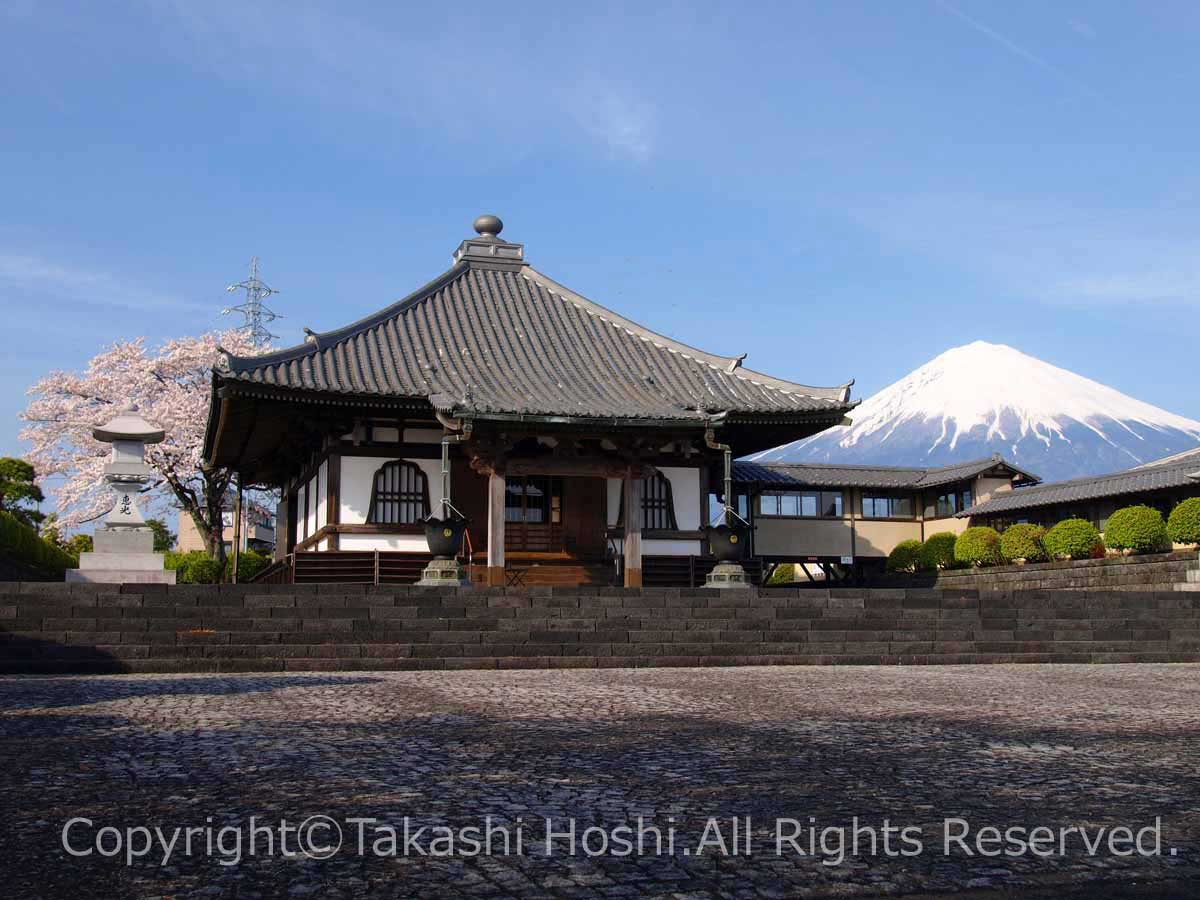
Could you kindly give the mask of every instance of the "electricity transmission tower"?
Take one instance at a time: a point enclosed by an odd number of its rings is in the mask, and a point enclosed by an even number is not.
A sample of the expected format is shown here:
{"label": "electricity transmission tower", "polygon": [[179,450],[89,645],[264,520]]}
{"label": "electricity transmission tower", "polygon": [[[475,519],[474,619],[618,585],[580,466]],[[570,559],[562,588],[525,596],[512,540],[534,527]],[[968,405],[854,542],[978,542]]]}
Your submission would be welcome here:
{"label": "electricity transmission tower", "polygon": [[242,331],[248,335],[255,345],[264,345],[277,338],[266,326],[271,322],[282,317],[265,306],[263,301],[270,296],[280,292],[267,286],[258,276],[258,257],[253,257],[250,263],[250,277],[239,283],[229,285],[226,290],[231,293],[244,290],[247,298],[244,303],[224,309],[221,314],[243,313],[244,322],[237,330]]}

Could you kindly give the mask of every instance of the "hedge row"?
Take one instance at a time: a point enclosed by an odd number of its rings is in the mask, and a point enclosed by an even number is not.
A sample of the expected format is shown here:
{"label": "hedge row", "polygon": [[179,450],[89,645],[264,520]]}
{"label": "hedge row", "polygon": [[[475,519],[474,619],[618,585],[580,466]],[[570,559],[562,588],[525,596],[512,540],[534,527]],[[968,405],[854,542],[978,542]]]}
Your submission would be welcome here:
{"label": "hedge row", "polygon": [[929,536],[924,542],[912,539],[899,542],[889,555],[886,565],[887,571],[896,572],[934,571],[944,568],[952,568],[956,566],[955,555],[956,536],[951,532],[940,532]]}
{"label": "hedge row", "polygon": [[1143,504],[1120,508],[1108,518],[1103,536],[1090,522],[1076,518],[1063,520],[1048,531],[1039,526],[1024,524],[1010,526],[1001,536],[988,527],[971,528],[960,535],[955,545],[955,561],[964,565],[986,565],[1017,560],[1037,562],[1053,559],[1073,559],[1102,558],[1108,549],[1137,553],[1169,552],[1174,544],[1200,544],[1200,498],[1190,498],[1178,504],[1166,522],[1158,510]]}
{"label": "hedge row", "polygon": [[[183,584],[209,584],[218,583],[231,577],[233,560],[228,557],[224,569],[217,560],[211,558],[203,551],[193,551],[184,553],[172,551],[165,554],[165,568],[175,570],[177,574],[177,582]],[[271,564],[271,558],[261,552],[249,550],[239,554],[238,576],[240,581],[248,581]]]}
{"label": "hedge row", "polygon": [[1172,510],[1167,522],[1168,535],[1171,540],[1177,543],[1195,545],[1200,544],[1200,497],[1195,497],[1184,500]]}
{"label": "hedge row", "polygon": [[23,524],[8,512],[0,511],[0,552],[17,562],[22,563],[50,575],[62,576],[66,569],[78,567],[78,560],[58,547],[44,540],[31,528]]}

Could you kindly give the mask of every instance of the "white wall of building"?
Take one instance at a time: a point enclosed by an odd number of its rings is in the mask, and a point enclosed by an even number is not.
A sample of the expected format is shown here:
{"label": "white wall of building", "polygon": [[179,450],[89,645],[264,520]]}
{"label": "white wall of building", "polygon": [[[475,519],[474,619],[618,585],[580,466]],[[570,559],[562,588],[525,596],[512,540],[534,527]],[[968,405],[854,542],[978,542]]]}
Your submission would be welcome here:
{"label": "white wall of building", "polygon": [[[688,467],[660,467],[659,471],[667,478],[671,485],[673,502],[677,525],[680,530],[698,530],[702,525],[700,513],[700,469]],[[615,527],[619,517],[623,479],[608,478],[606,482],[607,496],[607,523],[609,527]]]}
{"label": "white wall of building", "polygon": [[339,549],[343,550],[366,551],[395,551],[428,553],[428,545],[423,534],[415,535],[384,535],[340,534],[339,539]]}
{"label": "white wall of building", "polygon": [[296,496],[296,539],[297,543],[304,540],[307,536],[306,530],[307,524],[303,516],[306,505],[307,486],[303,485],[298,488]]}
{"label": "white wall of building", "polygon": [[[341,460],[340,503],[340,524],[366,524],[373,487],[374,474],[384,465],[394,460],[377,457],[342,456]],[[408,461],[420,467],[426,477],[429,491],[430,512],[439,513],[441,506],[441,460],[431,459],[409,459]],[[343,549],[403,549],[395,547],[352,547],[348,545],[351,537],[366,538],[371,536],[342,535],[339,542]],[[420,547],[425,548],[424,537],[419,537]]]}
{"label": "white wall of building", "polygon": [[327,459],[320,466],[314,479],[316,504],[313,504],[315,517],[314,530],[318,530],[329,522],[328,512],[329,474],[329,464]]}
{"label": "white wall of building", "polygon": [[[701,541],[652,539],[642,539],[642,550],[643,556],[684,556],[701,555]],[[624,554],[623,539],[614,539],[616,552]]]}
{"label": "white wall of building", "polygon": [[700,469],[685,467],[663,467],[658,470],[670,481],[677,524],[680,530],[696,530],[701,527],[700,514]]}
{"label": "white wall of building", "polygon": [[404,442],[409,443],[433,443],[440,444],[443,437],[443,430],[434,428],[405,428],[403,435]]}

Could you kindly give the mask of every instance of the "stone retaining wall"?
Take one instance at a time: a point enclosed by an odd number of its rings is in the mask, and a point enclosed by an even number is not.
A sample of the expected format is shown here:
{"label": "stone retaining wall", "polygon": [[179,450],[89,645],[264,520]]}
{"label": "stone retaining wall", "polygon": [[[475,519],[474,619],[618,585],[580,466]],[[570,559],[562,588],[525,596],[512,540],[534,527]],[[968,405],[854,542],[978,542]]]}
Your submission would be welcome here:
{"label": "stone retaining wall", "polygon": [[121,590],[88,584],[0,584],[0,672],[173,672],[736,665],[741,664],[914,664],[939,663],[1200,661],[1200,594],[1168,592],[989,592],[919,589],[745,590],[578,588],[423,589],[400,586],[125,586]]}
{"label": "stone retaining wall", "polygon": [[949,571],[938,574],[934,587],[951,589],[1010,590],[1024,589],[1061,590],[1128,590],[1137,591],[1174,590],[1176,585],[1186,582],[1186,572],[1197,567],[1197,552],[1191,551],[1033,564],[992,567],[967,571]]}

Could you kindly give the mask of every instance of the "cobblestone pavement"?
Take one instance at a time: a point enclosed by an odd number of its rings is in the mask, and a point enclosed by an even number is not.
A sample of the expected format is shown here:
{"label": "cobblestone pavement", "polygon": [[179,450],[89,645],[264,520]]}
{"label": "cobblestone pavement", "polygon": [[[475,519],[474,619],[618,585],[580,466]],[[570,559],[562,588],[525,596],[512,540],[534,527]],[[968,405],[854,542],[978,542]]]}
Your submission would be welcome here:
{"label": "cobblestone pavement", "polygon": [[[962,891],[986,897],[1196,896],[1200,860],[1200,665],[901,667],[426,672],[290,675],[110,676],[0,679],[0,783],[7,820],[0,881],[3,897],[676,897],[858,897]],[[1162,818],[1160,855],[1087,854],[1076,831],[1052,857],[971,857],[957,844],[943,854],[944,818],[965,818],[973,841],[983,826],[1067,826],[1143,828]],[[159,845],[127,866],[122,857],[68,857],[61,845],[64,823],[82,816],[69,835],[74,851],[95,847],[100,827],[188,827],[229,828],[211,859],[198,832],[188,857],[181,839],[164,867]],[[257,856],[249,857],[247,823],[298,823],[315,814],[329,815],[343,827],[343,848],[330,859],[285,858],[259,832]],[[522,835],[522,853],[480,855],[457,833],[454,857],[420,856],[437,848],[420,825],[458,829],[483,823],[486,816]],[[600,848],[598,825],[619,851],[617,825],[637,826],[638,816],[663,831],[663,854],[586,856],[584,847]],[[830,856],[810,855],[807,828],[843,828],[849,848],[854,817],[875,833],[877,856],[861,829],[859,853],[836,864],[837,831],[823,833]],[[922,844],[920,856],[883,856],[884,818]],[[372,816],[400,832],[393,856],[383,830],[345,821]],[[559,835],[546,855],[545,816],[561,834],[575,818],[576,840]],[[751,853],[730,856],[734,816],[743,852],[749,831]],[[306,831],[312,848],[325,847],[333,831]],[[241,863],[221,866],[234,858],[234,835],[243,836]],[[892,833],[891,850],[915,849]],[[778,835],[797,835],[776,854]],[[356,855],[359,826],[368,856]],[[414,839],[404,848],[404,817]]]}

